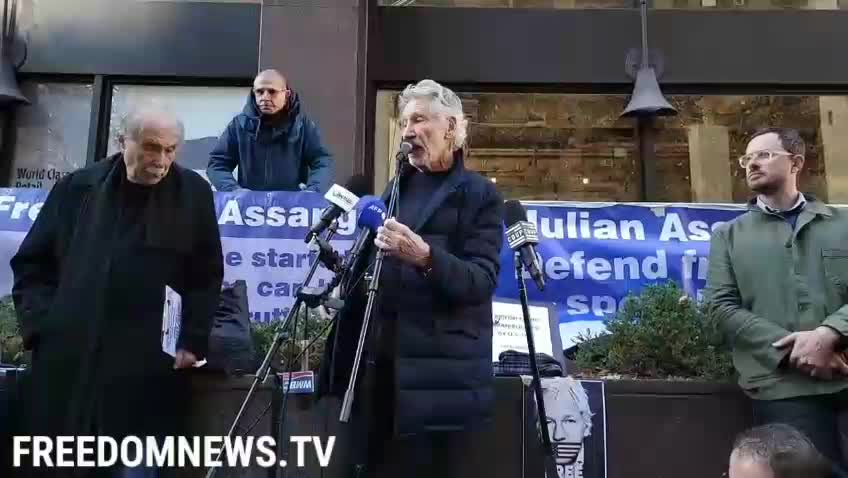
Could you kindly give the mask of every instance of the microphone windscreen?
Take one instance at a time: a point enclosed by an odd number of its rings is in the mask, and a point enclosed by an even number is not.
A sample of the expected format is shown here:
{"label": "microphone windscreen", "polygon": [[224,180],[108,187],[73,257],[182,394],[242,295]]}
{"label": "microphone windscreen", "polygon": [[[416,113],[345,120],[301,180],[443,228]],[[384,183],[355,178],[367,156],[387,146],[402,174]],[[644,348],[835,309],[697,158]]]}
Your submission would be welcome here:
{"label": "microphone windscreen", "polygon": [[362,197],[373,193],[373,186],[372,181],[362,174],[357,174],[350,177],[344,187],[351,193],[361,198]]}
{"label": "microphone windscreen", "polygon": [[374,197],[360,202],[362,206],[357,223],[358,227],[366,228],[372,231],[376,231],[382,225],[386,218],[387,205],[379,198]]}
{"label": "microphone windscreen", "polygon": [[527,221],[527,216],[526,211],[522,204],[517,200],[509,200],[504,203],[504,223],[509,226],[521,221]]}
{"label": "microphone windscreen", "polygon": [[407,155],[410,153],[413,148],[413,146],[408,142],[405,141],[401,143],[399,150],[400,154]]}

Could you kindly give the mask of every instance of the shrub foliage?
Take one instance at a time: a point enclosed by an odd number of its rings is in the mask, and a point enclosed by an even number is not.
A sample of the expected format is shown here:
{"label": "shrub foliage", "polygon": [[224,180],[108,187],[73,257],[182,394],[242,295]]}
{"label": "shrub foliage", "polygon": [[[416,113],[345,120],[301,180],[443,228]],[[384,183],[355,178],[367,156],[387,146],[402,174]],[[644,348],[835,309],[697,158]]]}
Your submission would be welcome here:
{"label": "shrub foliage", "polygon": [[723,343],[722,336],[716,320],[706,313],[704,305],[693,302],[674,282],[665,284],[651,285],[643,289],[639,295],[630,295],[616,314],[605,322],[607,332],[597,335],[585,334],[578,338],[577,365],[585,373],[597,375],[616,374],[649,378],[693,378],[715,380],[723,380],[732,377],[733,371],[730,355]]}

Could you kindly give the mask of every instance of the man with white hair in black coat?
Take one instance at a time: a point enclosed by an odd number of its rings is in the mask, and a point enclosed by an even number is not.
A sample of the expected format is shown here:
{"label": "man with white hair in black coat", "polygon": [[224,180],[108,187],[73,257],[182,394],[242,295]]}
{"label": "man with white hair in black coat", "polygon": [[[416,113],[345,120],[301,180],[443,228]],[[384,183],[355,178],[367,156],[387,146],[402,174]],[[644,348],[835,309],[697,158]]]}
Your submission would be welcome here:
{"label": "man with white hair in black coat", "polygon": [[[458,95],[430,79],[406,87],[400,98],[402,139],[412,145],[406,172],[400,180],[399,215],[387,219],[374,240],[374,246],[357,267],[359,274],[371,266],[378,247],[386,252],[375,311],[370,330],[353,413],[366,424],[360,430],[367,430],[367,459],[360,457],[358,464],[367,464],[364,476],[396,477],[435,476],[442,478],[458,473],[456,465],[465,459],[459,445],[468,443],[470,431],[491,423],[494,398],[492,358],[492,297],[497,285],[503,239],[502,212],[503,200],[493,184],[481,175],[465,169],[462,156],[468,127]],[[340,396],[346,391],[361,326],[366,292],[364,287],[350,299],[330,334],[319,380],[320,394]],[[382,197],[388,202],[391,183]],[[365,442],[360,433],[355,440]]]}
{"label": "man with white hair in black coat", "polygon": [[[108,436],[120,443],[126,437],[163,437],[181,434],[180,422],[187,414],[190,398],[186,372],[206,355],[213,316],[220,296],[223,274],[222,248],[210,186],[201,176],[174,163],[185,129],[176,116],[157,104],[134,109],[125,120],[120,138],[121,152],[67,176],[54,185],[36,219],[11,262],[15,308],[26,348],[32,349],[32,362],[26,384],[22,389],[21,434],[49,436]],[[119,462],[115,470],[28,467],[26,461],[14,476],[76,477],[115,472],[112,476],[157,477],[155,468],[124,469]],[[161,337],[164,304],[167,287],[182,296],[182,322],[174,358],[163,352]]]}

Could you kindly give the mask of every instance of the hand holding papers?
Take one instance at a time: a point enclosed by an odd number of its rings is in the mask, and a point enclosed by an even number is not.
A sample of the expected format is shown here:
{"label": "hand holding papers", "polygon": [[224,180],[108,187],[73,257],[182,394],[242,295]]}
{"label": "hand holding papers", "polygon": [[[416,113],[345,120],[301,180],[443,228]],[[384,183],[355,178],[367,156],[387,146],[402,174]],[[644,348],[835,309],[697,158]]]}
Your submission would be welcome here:
{"label": "hand holding papers", "polygon": [[176,346],[179,336],[182,317],[182,298],[178,293],[168,286],[165,286],[165,298],[163,310],[162,335],[162,347],[163,351],[175,358],[175,368],[186,368],[186,363],[191,362],[193,357],[193,367],[200,367],[206,364],[206,360],[196,361],[196,357],[188,351],[182,350],[176,350]]}

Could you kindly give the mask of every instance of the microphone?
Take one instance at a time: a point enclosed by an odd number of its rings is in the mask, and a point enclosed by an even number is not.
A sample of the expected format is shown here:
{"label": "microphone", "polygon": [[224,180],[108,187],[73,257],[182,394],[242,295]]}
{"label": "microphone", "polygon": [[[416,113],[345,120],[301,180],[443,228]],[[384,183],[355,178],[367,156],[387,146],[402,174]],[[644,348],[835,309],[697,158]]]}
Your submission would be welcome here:
{"label": "microphone", "polygon": [[346,268],[350,269],[355,266],[358,257],[367,246],[372,235],[385,222],[387,207],[383,201],[379,198],[374,196],[366,196],[360,202],[357,208],[360,212],[356,225],[362,229],[357,237],[346,258]]}
{"label": "microphone", "polygon": [[324,196],[331,204],[323,210],[319,221],[310,228],[309,232],[304,240],[305,243],[309,243],[316,236],[320,234],[329,227],[331,223],[341,215],[350,211],[356,205],[359,200],[359,196],[367,194],[370,186],[370,182],[364,175],[354,175],[348,181],[344,187],[334,184],[327,192]]}
{"label": "microphone", "polygon": [[544,279],[534,245],[539,243],[537,230],[534,223],[527,221],[526,211],[519,201],[515,200],[505,201],[504,222],[507,226],[506,235],[508,244],[511,249],[519,251],[521,260],[535,282],[539,291],[544,290]]}
{"label": "microphone", "polygon": [[408,155],[413,148],[411,143],[405,141],[401,143],[397,156],[396,154],[397,168],[395,174],[397,179],[401,180],[407,176],[414,168],[408,160]]}
{"label": "microphone", "polygon": [[410,153],[413,148],[412,144],[406,141],[403,141],[400,146],[396,158],[399,160],[404,158]]}

